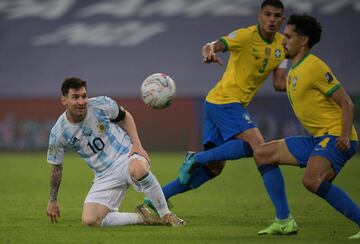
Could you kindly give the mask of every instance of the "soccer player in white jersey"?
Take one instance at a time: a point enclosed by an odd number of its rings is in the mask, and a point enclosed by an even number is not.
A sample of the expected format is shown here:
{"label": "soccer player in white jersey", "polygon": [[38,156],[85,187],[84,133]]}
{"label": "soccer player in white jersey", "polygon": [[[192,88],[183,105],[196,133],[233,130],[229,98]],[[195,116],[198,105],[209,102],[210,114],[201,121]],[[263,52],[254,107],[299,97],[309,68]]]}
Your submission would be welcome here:
{"label": "soccer player in white jersey", "polygon": [[[66,110],[59,118],[50,133],[47,161],[51,164],[51,178],[50,195],[47,208],[47,214],[53,223],[57,222],[60,216],[60,208],[57,197],[62,175],[64,152],[71,148],[84,159],[89,167],[95,172],[95,179],[84,202],[82,217],[82,223],[87,226],[118,226],[132,224],[153,224],[175,226],[182,226],[186,223],[174,215],[169,210],[161,188],[156,178],[150,171],[149,158],[140,141],[134,120],[130,113],[117,104],[113,99],[104,96],[88,98],[86,81],[74,77],[65,79],[62,84],[62,96],[61,100]],[[159,214],[158,218],[146,212],[146,208],[137,207],[134,213],[122,213],[117,211],[120,204],[130,184],[134,187],[136,191],[141,191],[153,202]]]}

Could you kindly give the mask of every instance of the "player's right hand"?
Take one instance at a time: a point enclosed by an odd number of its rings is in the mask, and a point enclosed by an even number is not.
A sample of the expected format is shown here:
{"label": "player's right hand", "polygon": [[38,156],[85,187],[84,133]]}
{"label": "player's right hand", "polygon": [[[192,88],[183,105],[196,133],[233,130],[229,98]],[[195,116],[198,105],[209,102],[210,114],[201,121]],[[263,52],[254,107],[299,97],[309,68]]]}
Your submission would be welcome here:
{"label": "player's right hand", "polygon": [[346,152],[350,147],[350,141],[348,137],[343,136],[339,136],[336,140],[336,147],[340,150],[344,152]]}
{"label": "player's right hand", "polygon": [[57,223],[57,222],[60,217],[60,207],[57,201],[50,201],[48,202],[47,211],[47,215],[50,219],[52,223]]}
{"label": "player's right hand", "polygon": [[223,63],[221,59],[217,56],[214,50],[214,48],[213,44],[209,43],[207,43],[207,44],[203,46],[202,51],[203,63],[209,63],[214,62],[219,64],[220,65],[224,64]]}

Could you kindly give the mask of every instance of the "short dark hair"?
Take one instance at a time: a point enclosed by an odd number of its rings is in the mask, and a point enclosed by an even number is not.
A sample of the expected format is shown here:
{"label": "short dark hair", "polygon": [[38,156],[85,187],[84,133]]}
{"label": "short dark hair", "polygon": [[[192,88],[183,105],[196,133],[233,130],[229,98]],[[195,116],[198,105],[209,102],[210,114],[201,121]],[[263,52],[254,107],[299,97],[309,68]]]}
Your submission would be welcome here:
{"label": "short dark hair", "polygon": [[284,7],[283,3],[279,0],[264,0],[262,4],[261,3],[261,8],[262,10],[265,6],[269,5],[275,7],[275,8],[284,9]]}
{"label": "short dark hair", "polygon": [[288,25],[294,25],[295,27],[294,31],[300,35],[307,36],[309,39],[308,45],[310,48],[320,41],[321,38],[322,28],[318,20],[315,18],[309,15],[305,14],[300,14],[302,15],[291,15],[287,24]]}
{"label": "short dark hair", "polygon": [[61,88],[62,94],[63,96],[67,96],[69,92],[70,89],[75,89],[77,90],[83,87],[87,88],[87,86],[86,81],[83,80],[79,78],[75,77],[69,77],[71,78],[66,78],[63,82]]}

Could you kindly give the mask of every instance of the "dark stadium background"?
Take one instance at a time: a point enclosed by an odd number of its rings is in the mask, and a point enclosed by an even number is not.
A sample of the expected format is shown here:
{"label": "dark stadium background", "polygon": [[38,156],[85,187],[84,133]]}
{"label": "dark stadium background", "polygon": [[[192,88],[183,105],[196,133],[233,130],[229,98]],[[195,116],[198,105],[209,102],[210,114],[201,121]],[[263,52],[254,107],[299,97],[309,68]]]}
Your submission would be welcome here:
{"label": "dark stadium background", "polygon": [[[134,115],[145,148],[153,150],[168,150],[181,151],[200,148],[202,107],[203,98],[221,76],[225,66],[207,65],[201,63],[201,48],[204,43],[213,40],[229,33],[235,29],[257,23],[256,14],[261,1],[211,0],[121,0],[117,1],[73,0],[24,1],[16,0],[0,0],[0,150],[45,150],[50,129],[63,109],[60,103],[60,84],[65,77],[78,76],[88,81],[90,96],[106,95],[115,99]],[[312,50],[327,63],[352,97],[356,107],[356,125],[360,127],[360,90],[358,70],[360,66],[360,34],[356,27],[360,20],[360,2],[355,0],[342,1],[328,0],[315,1],[311,0],[295,1],[284,1],[286,14],[307,12],[317,17],[323,25],[322,42]],[[285,136],[306,133],[295,119],[284,93],[275,93],[269,79],[248,108],[268,141]],[[140,86],[143,79],[150,73],[163,72],[169,74],[177,83],[177,99],[170,108],[163,110],[153,110],[145,106],[140,99]]]}

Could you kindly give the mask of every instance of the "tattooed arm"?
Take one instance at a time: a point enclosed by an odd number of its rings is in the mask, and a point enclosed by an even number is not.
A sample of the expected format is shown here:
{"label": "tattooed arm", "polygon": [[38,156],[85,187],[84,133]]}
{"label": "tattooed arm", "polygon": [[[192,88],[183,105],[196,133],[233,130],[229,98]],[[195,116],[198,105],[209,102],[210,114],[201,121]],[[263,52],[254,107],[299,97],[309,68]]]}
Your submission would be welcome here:
{"label": "tattooed arm", "polygon": [[52,165],[51,168],[50,190],[50,193],[47,210],[47,215],[51,220],[52,223],[57,223],[58,218],[60,218],[60,207],[57,201],[57,196],[60,184],[62,177],[62,165]]}

